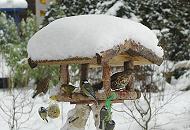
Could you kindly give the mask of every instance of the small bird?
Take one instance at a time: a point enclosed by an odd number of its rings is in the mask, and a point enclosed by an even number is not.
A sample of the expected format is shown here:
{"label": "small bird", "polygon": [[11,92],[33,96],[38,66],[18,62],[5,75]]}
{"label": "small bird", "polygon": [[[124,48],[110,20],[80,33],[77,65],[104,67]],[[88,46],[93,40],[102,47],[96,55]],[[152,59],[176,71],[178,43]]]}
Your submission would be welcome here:
{"label": "small bird", "polygon": [[61,91],[62,89],[65,94],[66,94],[71,98],[72,97],[72,93],[73,93],[76,87],[72,85],[66,84],[62,84],[61,87]]}
{"label": "small bird", "polygon": [[111,89],[115,90],[116,89],[122,89],[126,88],[124,89],[129,90],[131,89],[134,77],[132,73],[133,72],[129,72],[121,71],[123,72],[118,72],[112,75],[111,78]]}
{"label": "small bird", "polygon": [[[133,89],[131,88],[133,83],[134,77],[133,73],[132,72],[128,72],[122,71],[123,72],[118,72],[112,75],[111,78],[111,89],[114,90],[118,89],[122,89],[126,88],[124,89],[129,90]],[[98,91],[98,90],[102,89],[103,85],[103,84],[102,80],[100,83],[97,83],[93,85],[92,86],[94,90],[94,91]]]}
{"label": "small bird", "polygon": [[110,121],[106,123],[106,125],[105,130],[113,130],[115,126],[115,121],[111,120]]}
{"label": "small bird", "polygon": [[86,80],[82,81],[82,84],[81,89],[84,95],[89,96],[87,97],[92,97],[97,103],[97,99],[95,95],[95,92],[91,84]]}
{"label": "small bird", "polygon": [[104,125],[105,123],[104,122],[107,117],[108,117],[109,113],[108,109],[107,109],[104,105],[100,111],[100,121],[99,128],[102,129],[106,126]]}
{"label": "small bird", "polygon": [[34,62],[34,60],[33,62],[31,58],[29,58],[28,61],[29,66],[33,69],[33,68],[37,67],[37,63]]}
{"label": "small bird", "polygon": [[41,93],[46,94],[46,93],[48,90],[49,81],[51,78],[51,76],[49,75],[37,83],[37,87],[36,88],[33,96],[31,97],[34,98],[39,94]]}
{"label": "small bird", "polygon": [[40,107],[38,110],[38,112],[41,118],[47,122],[48,122],[47,117],[48,113],[46,109],[44,107]]}

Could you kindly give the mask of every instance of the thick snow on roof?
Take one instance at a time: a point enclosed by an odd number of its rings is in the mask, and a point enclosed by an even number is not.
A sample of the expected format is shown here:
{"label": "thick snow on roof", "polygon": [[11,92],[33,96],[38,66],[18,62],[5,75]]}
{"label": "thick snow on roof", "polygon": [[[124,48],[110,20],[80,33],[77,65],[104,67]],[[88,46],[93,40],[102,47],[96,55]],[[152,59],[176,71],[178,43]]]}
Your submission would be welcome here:
{"label": "thick snow on roof", "polygon": [[0,8],[27,8],[28,4],[27,4],[26,0],[0,0]]}
{"label": "thick snow on roof", "polygon": [[62,18],[54,21],[39,31],[29,40],[28,47],[28,55],[34,60],[62,60],[71,57],[77,57],[75,56],[84,57],[88,57],[95,56],[95,54],[112,48],[116,45],[125,41],[131,39],[139,43],[155,52],[158,56],[162,57],[163,53],[160,47],[157,46],[158,40],[156,36],[150,29],[143,25],[139,23],[133,21],[112,16],[104,15],[82,15],[78,16],[75,16]]}

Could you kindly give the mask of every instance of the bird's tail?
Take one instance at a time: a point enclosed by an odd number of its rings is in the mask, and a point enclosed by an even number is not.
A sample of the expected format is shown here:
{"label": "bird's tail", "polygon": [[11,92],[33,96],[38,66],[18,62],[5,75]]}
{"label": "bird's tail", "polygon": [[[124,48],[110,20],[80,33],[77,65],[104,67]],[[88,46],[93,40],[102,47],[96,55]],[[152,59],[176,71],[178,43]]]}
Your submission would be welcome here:
{"label": "bird's tail", "polygon": [[103,119],[101,122],[100,120],[99,129],[103,129],[103,122],[104,124]]}
{"label": "bird's tail", "polygon": [[31,97],[34,98],[37,96],[37,93],[33,93],[35,94]]}
{"label": "bird's tail", "polygon": [[48,122],[47,117],[46,119],[45,119],[48,124]]}

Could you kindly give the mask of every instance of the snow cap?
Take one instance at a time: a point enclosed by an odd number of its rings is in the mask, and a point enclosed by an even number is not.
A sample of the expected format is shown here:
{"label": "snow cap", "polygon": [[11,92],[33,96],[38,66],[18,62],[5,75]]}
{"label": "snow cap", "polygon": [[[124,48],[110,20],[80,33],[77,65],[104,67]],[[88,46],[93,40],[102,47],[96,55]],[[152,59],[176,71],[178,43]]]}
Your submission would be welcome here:
{"label": "snow cap", "polygon": [[157,55],[162,58],[163,52],[161,48],[157,46],[158,40],[155,34],[147,27],[141,24],[128,19],[121,18],[113,16],[105,15],[80,15],[78,16],[74,16],[62,18],[54,21],[49,24],[45,27],[40,30],[29,40],[27,49],[29,58],[30,56],[32,60],[62,60],[64,59],[78,56],[79,57],[93,57],[97,53],[110,49],[119,44],[123,44],[125,40],[132,40],[152,50]]}

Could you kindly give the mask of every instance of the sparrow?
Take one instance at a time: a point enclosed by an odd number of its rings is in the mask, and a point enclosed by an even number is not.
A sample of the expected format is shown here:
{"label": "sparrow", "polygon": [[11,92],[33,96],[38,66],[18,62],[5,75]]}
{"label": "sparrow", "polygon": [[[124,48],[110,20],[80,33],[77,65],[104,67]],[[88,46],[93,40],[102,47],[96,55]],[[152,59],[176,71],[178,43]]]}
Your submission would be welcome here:
{"label": "sparrow", "polygon": [[72,93],[73,93],[76,87],[72,85],[66,84],[62,84],[60,88],[62,90],[63,90],[64,93],[68,95],[69,95],[70,99],[72,97]]}
{"label": "sparrow", "polygon": [[106,125],[105,130],[113,130],[115,126],[115,121],[111,120],[107,122]]}
{"label": "sparrow", "polygon": [[46,93],[48,90],[49,81],[51,78],[52,77],[48,75],[48,76],[41,80],[37,83],[37,86],[33,95],[32,98],[34,98],[39,94],[41,93],[46,94]]}
{"label": "sparrow", "polygon": [[47,122],[48,122],[47,117],[48,113],[46,109],[47,108],[41,107],[38,109],[38,112],[41,118]]}
{"label": "sparrow", "polygon": [[104,105],[100,111],[100,120],[99,129],[102,129],[106,126],[104,124],[106,123],[104,123],[106,118],[108,117],[109,113],[108,109],[107,109]]}
{"label": "sparrow", "polygon": [[97,99],[95,95],[95,92],[91,84],[86,80],[82,81],[82,84],[81,89],[84,95],[89,96],[87,97],[92,97],[97,103]]}

